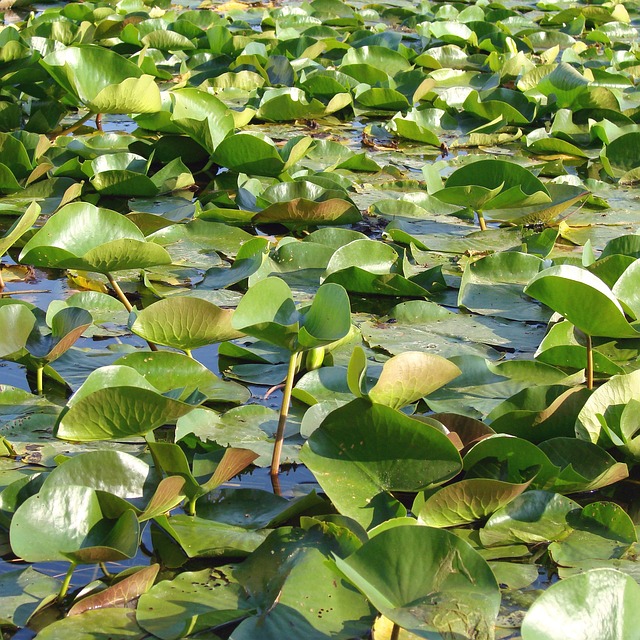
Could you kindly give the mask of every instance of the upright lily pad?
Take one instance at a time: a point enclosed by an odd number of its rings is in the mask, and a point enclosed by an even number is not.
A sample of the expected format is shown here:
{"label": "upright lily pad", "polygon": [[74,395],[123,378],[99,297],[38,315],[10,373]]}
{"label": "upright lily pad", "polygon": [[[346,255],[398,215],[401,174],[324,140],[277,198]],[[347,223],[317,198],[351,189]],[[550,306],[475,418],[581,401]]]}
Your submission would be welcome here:
{"label": "upright lily pad", "polygon": [[23,215],[18,218],[0,240],[0,257],[4,256],[8,249],[33,226],[40,214],[40,208],[34,201],[27,209]]}
{"label": "upright lily pad", "polygon": [[435,192],[435,196],[445,202],[466,206],[479,210],[502,209],[531,204],[542,204],[551,200],[544,184],[527,169],[513,162],[495,159],[487,159],[465,164],[449,176],[444,189]]}
{"label": "upright lily pad", "polygon": [[527,489],[531,481],[519,484],[515,484],[486,478],[470,478],[456,482],[438,490],[426,499],[418,515],[419,520],[430,526],[439,527],[449,527],[482,520],[510,502]]}
{"label": "upright lily pad", "polygon": [[130,367],[139,373],[158,390],[165,393],[181,390],[180,398],[187,398],[196,392],[204,395],[208,401],[233,404],[242,404],[248,400],[250,393],[244,386],[229,380],[222,380],[206,367],[197,361],[182,354],[168,351],[159,351],[154,353],[145,352],[131,353],[116,360],[113,365],[122,365]]}
{"label": "upright lily pad", "polygon": [[363,217],[354,205],[346,200],[334,198],[320,202],[315,202],[302,198],[298,198],[285,202],[275,202],[253,217],[253,223],[280,223],[292,229],[331,224],[341,225],[359,222]]}
{"label": "upright lily pad", "polygon": [[222,309],[211,303],[198,298],[184,296],[170,298],[156,302],[137,314],[131,326],[133,332],[151,342],[189,351],[195,348],[239,337],[244,335],[231,327],[232,311]]}
{"label": "upright lily pad", "polygon": [[310,138],[303,138],[287,149],[288,157],[284,156],[270,139],[263,134],[246,132],[241,132],[225,138],[216,149],[214,159],[220,164],[232,170],[253,175],[272,176],[277,176],[302,157],[313,142]]}
{"label": "upright lily pad", "polygon": [[619,429],[625,407],[633,400],[638,398],[638,386],[640,382],[640,371],[635,371],[631,373],[613,377],[603,385],[597,389],[587,401],[579,414],[576,423],[576,433],[579,437],[606,447],[612,445],[611,434],[618,432],[621,436]]}
{"label": "upright lily pad", "polygon": [[159,90],[152,76],[144,74],[137,65],[119,55],[114,51],[93,45],[81,45],[59,49],[46,56],[41,63],[44,67],[59,84],[82,104],[95,113],[149,113],[159,111],[161,107]]}
{"label": "upright lily pad", "polygon": [[136,506],[143,507],[151,497],[159,478],[152,468],[142,460],[132,455],[116,451],[103,450],[87,452],[72,457],[54,470],[55,475],[51,474],[47,476],[43,489],[58,486],[78,485],[110,493],[124,499],[129,500]]}
{"label": "upright lily pad", "polygon": [[372,403],[364,399],[358,399],[331,412],[313,433],[301,453],[301,459],[308,466],[340,512],[353,518],[366,527],[388,518],[376,513],[376,496],[394,491],[417,491],[443,483],[459,471],[461,464],[459,455],[455,447],[444,434],[433,427],[408,417],[389,407]]}
{"label": "upright lily pad", "polygon": [[[126,510],[119,516],[108,518],[103,510],[98,493],[89,487],[73,485],[58,487],[52,486],[27,499],[18,509],[13,517],[10,530],[12,549],[20,557],[30,562],[45,561],[70,561],[74,563],[94,563],[132,558],[138,550],[139,528],[133,509]],[[52,522],[65,522],[67,526],[51,527]]]}
{"label": "upright lily pad", "polygon": [[266,278],[249,289],[238,306],[233,317],[233,326],[240,331],[292,351],[301,351],[327,345],[346,336],[351,327],[349,301],[346,293],[341,286],[334,284],[325,284],[319,288],[311,306],[297,311],[289,286],[280,278]]}
{"label": "upright lily pad", "polygon": [[[132,368],[123,366],[112,366],[99,369],[92,373],[69,401],[66,410],[61,414],[56,429],[58,437],[71,440],[86,441],[127,437],[135,435],[141,435],[162,425],[176,420],[192,410],[196,406],[162,394],[141,375]],[[205,395],[196,393],[186,400],[203,402]]]}
{"label": "upright lily pad", "polygon": [[79,269],[104,273],[112,271],[135,268],[141,268],[170,263],[172,259],[164,248],[154,243],[146,242],[143,234],[133,223],[120,214],[110,210],[99,208],[88,203],[74,203],[65,206],[52,216],[38,232],[27,242],[20,255],[20,261],[38,266],[67,269]]}
{"label": "upright lily pad", "polygon": [[584,269],[570,265],[558,265],[542,271],[531,280],[524,291],[528,295],[536,298],[563,316],[587,335],[623,338],[638,337],[640,333],[631,326],[625,317],[622,307],[611,291],[601,279]]}
{"label": "upright lily pad", "polygon": [[416,401],[444,385],[460,374],[458,367],[449,361],[439,356],[415,351],[408,351],[393,357],[386,361],[378,379],[370,390],[362,389],[362,381],[366,373],[366,361],[363,350],[357,347],[352,355],[349,367],[349,387],[356,396],[366,395],[373,402],[399,409]]}
{"label": "upright lily pad", "polygon": [[7,359],[24,355],[25,346],[36,322],[36,318],[27,306],[20,304],[9,304],[0,307],[0,357]]}
{"label": "upright lily pad", "polygon": [[[620,136],[608,144],[601,152],[601,158],[606,171],[613,177],[622,178],[637,171],[640,166],[640,154],[638,151],[638,143],[640,140],[640,132],[631,132]],[[636,177],[631,179],[632,182],[638,179]]]}

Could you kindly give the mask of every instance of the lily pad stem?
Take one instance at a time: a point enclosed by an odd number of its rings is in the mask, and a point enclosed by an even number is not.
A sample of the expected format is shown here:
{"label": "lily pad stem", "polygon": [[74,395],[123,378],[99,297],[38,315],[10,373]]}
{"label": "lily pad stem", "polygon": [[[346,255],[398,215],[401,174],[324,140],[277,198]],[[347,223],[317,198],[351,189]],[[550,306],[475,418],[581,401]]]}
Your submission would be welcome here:
{"label": "lily pad stem", "polygon": [[131,304],[124,294],[122,290],[119,285],[113,277],[111,273],[107,272],[106,276],[117,297],[122,303],[129,313],[134,309]]}
{"label": "lily pad stem", "polygon": [[84,116],[80,118],[77,122],[70,126],[58,132],[54,132],[48,137],[54,138],[67,135],[72,133],[80,127],[94,115],[90,112]]}
{"label": "lily pad stem", "polygon": [[58,596],[58,601],[60,601],[66,596],[76,564],[72,562],[69,567],[67,571],[66,575],[62,583]]}
{"label": "lily pad stem", "polygon": [[108,569],[105,563],[101,562],[102,563],[99,563],[100,568],[102,571],[105,578],[110,579],[114,576],[113,575]]}
{"label": "lily pad stem", "polygon": [[288,414],[291,395],[296,370],[301,353],[297,352],[293,352],[290,357],[287,375],[284,390],[275,440],[270,473],[272,477],[277,476],[279,472],[281,453],[283,444],[285,427]]}
{"label": "lily pad stem", "polygon": [[6,291],[0,290],[0,297],[20,295],[25,295],[38,294],[48,293],[52,292],[48,289],[36,290],[38,289],[28,289],[26,290],[18,290]]}
{"label": "lily pad stem", "polygon": [[44,367],[42,366],[38,366],[36,370],[36,379],[37,393],[40,395],[44,394],[43,393],[43,375]]}
{"label": "lily pad stem", "polygon": [[190,358],[193,359],[193,355],[191,349],[184,349],[185,354]]}
{"label": "lily pad stem", "polygon": [[104,575],[104,576],[107,580],[111,580],[112,577],[113,579],[113,573],[107,569],[107,565],[103,562],[101,562],[100,565],[100,569]]}
{"label": "lily pad stem", "polygon": [[396,623],[393,623],[392,631],[391,632],[390,636],[390,640],[399,640],[400,628]]}
{"label": "lily pad stem", "polygon": [[586,383],[589,390],[593,389],[593,355],[592,340],[591,336],[587,335],[586,338],[586,353],[587,357],[586,368]]}
{"label": "lily pad stem", "polygon": [[477,212],[478,220],[480,228],[482,231],[486,231],[487,229],[486,221],[485,220],[482,212],[478,210]]}
{"label": "lily pad stem", "polygon": [[[106,272],[106,276],[117,297],[122,303],[125,307],[128,312],[132,312],[133,308],[131,304],[127,298],[117,282],[114,278],[110,272]],[[154,343],[147,341],[147,343],[151,351],[158,351],[157,347]]]}

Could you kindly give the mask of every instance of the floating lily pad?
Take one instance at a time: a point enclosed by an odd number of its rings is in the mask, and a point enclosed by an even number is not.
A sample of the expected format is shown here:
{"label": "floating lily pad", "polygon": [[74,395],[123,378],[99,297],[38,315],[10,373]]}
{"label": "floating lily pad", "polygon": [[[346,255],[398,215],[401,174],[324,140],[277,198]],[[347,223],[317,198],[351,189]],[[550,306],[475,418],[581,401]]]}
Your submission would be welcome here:
{"label": "floating lily pad", "polygon": [[[468,544],[449,532],[427,527],[404,527],[400,526],[381,532],[346,559],[337,559],[338,567],[372,602],[380,612],[401,627],[420,636],[452,632],[467,636],[475,634],[479,638],[491,638],[500,602],[499,590],[493,574],[482,558]],[[402,562],[409,554],[412,559],[411,563]],[[443,574],[442,567],[449,569]],[[434,599],[433,594],[441,596]]]}
{"label": "floating lily pad", "polygon": [[635,603],[640,595],[640,591],[637,584],[632,578],[612,569],[596,569],[567,578],[550,587],[532,606],[522,622],[522,635],[524,640],[560,640],[570,633],[577,639],[586,639],[591,637],[596,627],[602,640],[626,640],[634,637],[635,630],[640,621]]}

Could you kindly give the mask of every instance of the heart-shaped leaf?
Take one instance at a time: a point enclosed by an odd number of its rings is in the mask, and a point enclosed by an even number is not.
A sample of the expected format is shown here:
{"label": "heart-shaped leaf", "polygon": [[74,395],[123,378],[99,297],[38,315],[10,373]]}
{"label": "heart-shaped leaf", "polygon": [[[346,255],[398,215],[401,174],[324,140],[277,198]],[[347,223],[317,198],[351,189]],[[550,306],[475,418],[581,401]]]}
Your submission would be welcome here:
{"label": "heart-shaped leaf", "polygon": [[137,314],[130,327],[133,332],[150,342],[180,349],[187,351],[210,344],[240,337],[244,334],[233,329],[232,324],[233,311],[221,308],[205,300],[187,296],[174,296],[154,303]]}
{"label": "heart-shaped leaf", "polygon": [[[126,510],[117,519],[107,519],[102,510],[98,493],[89,487],[71,485],[67,486],[52,486],[27,499],[18,509],[12,519],[10,534],[12,548],[15,554],[29,562],[68,561],[81,564],[120,560],[133,557],[138,550],[139,530],[138,522],[133,509]],[[51,526],[51,522],[62,522],[65,526]]]}
{"label": "heart-shaped leaf", "polygon": [[558,265],[542,271],[534,277],[524,289],[526,294],[539,300],[555,311],[561,314],[574,325],[589,336],[601,336],[621,338],[640,337],[640,333],[633,328],[626,319],[621,305],[612,292],[602,280],[585,269],[571,265]]}
{"label": "heart-shaped leaf", "polygon": [[151,242],[146,242],[143,234],[131,221],[114,211],[100,208],[88,203],[74,203],[65,206],[52,216],[38,232],[27,242],[20,255],[21,261],[37,266],[66,269],[79,269],[103,273],[132,268],[141,268],[170,263],[172,258],[163,247]]}
{"label": "heart-shaped leaf", "polygon": [[362,399],[357,399],[330,413],[313,433],[303,448],[301,457],[340,512],[355,519],[365,526],[379,523],[374,497],[395,491],[416,491],[440,484],[453,476],[459,471],[461,463],[457,450],[444,433],[427,424],[408,417],[394,409]]}
{"label": "heart-shaped leaf", "polygon": [[423,526],[398,526],[379,533],[346,559],[335,558],[341,572],[363,592],[380,612],[399,626],[423,638],[445,637],[449,635],[487,640],[494,637],[494,626],[500,603],[499,589],[492,571],[482,558],[470,545],[453,534],[446,531]]}

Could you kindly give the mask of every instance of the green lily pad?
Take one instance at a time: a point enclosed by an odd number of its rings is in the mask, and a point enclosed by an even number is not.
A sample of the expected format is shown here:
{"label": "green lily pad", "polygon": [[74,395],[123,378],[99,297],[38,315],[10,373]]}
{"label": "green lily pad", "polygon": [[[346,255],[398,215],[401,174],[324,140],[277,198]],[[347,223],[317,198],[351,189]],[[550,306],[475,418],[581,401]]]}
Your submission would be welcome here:
{"label": "green lily pad", "polygon": [[563,108],[570,107],[575,100],[589,87],[589,81],[578,70],[566,62],[562,62],[547,75],[540,80],[537,87],[538,91],[547,96],[554,96],[557,104],[559,108]]}
{"label": "green lily pad", "polygon": [[527,440],[499,435],[484,438],[472,446],[463,459],[466,477],[489,478],[516,483],[522,483],[533,476],[531,484],[532,488],[546,489],[552,484],[559,471],[559,467],[555,466],[543,451]]}
{"label": "green lily pad", "polygon": [[488,565],[468,544],[447,531],[419,526],[399,526],[379,533],[346,559],[336,559],[339,570],[363,592],[380,612],[399,626],[416,635],[426,638],[448,633],[483,639],[492,638],[500,601],[498,586]]}
{"label": "green lily pad", "polygon": [[522,632],[523,640],[560,640],[569,634],[577,640],[586,640],[592,637],[595,628],[601,640],[629,640],[634,637],[640,620],[640,615],[635,604],[640,596],[640,588],[632,578],[612,569],[594,569],[585,573],[567,578],[553,585],[535,601],[522,622]]}
{"label": "green lily pad", "polygon": [[39,266],[67,269],[72,268],[103,273],[120,270],[146,267],[171,263],[171,258],[165,249],[154,243],[146,242],[144,236],[137,227],[123,216],[113,211],[96,207],[88,203],[75,203],[67,205],[54,214],[36,234],[27,242],[20,255],[20,261]]}
{"label": "green lily pad", "polygon": [[157,473],[144,461],[129,454],[116,451],[108,451],[102,450],[82,453],[67,460],[48,475],[42,487],[45,490],[59,486],[75,485],[92,488],[97,491],[107,492],[129,501],[138,508],[143,508],[152,496],[159,478]]}
{"label": "green lily pad", "polygon": [[64,618],[53,623],[38,633],[43,640],[54,640],[62,636],[75,640],[107,640],[116,637],[126,640],[141,640],[148,634],[136,622],[135,612],[126,608],[107,608],[87,611],[80,615]]}
{"label": "green lily pad", "polygon": [[572,500],[558,494],[539,490],[526,492],[492,515],[480,532],[480,539],[483,545],[487,546],[517,543],[532,543],[547,542],[563,538],[570,532],[571,526],[567,520],[569,514],[579,509],[579,505]]}
{"label": "green lily pad", "polygon": [[[10,531],[12,550],[20,557],[30,562],[55,561],[70,561],[74,563],[94,563],[132,558],[138,550],[139,530],[138,521],[132,508],[125,510],[118,518],[106,519],[98,492],[88,487],[80,486],[52,486],[27,499],[18,509],[13,517]],[[65,527],[50,527],[49,523],[54,520],[70,523]]]}
{"label": "green lily pad", "polygon": [[[127,437],[146,433],[164,424],[174,421],[194,409],[194,405],[164,395],[132,368],[120,365],[101,368],[92,373],[69,401],[66,409],[60,417],[56,427],[56,435],[60,438],[79,441],[86,441]],[[196,393],[196,399],[202,401],[206,396]]]}
{"label": "green lily pad", "polygon": [[231,636],[236,640],[249,640],[258,636],[267,640],[278,640],[284,628],[290,629],[297,637],[314,638],[334,638],[345,640],[367,633],[373,621],[373,611],[368,601],[344,579],[336,569],[332,554],[345,555],[361,544],[355,534],[339,524],[311,519],[304,530],[282,527],[271,533],[260,548],[236,570],[235,575],[258,610],[256,615],[241,623]]}
{"label": "green lily pad", "polygon": [[578,416],[575,426],[577,437],[608,447],[612,445],[611,438],[603,427],[603,423],[615,432],[620,424],[622,414],[626,405],[638,397],[637,387],[640,383],[640,372],[636,371],[629,374],[614,376],[602,386],[595,390],[591,397],[587,401]]}
{"label": "green lily pad", "polygon": [[458,305],[476,313],[523,321],[547,321],[549,316],[548,312],[536,305],[527,305],[523,289],[526,284],[537,275],[544,265],[543,261],[536,256],[517,252],[498,252],[467,264],[460,285]]}
{"label": "green lily pad", "polygon": [[570,437],[574,435],[574,423],[585,402],[590,397],[590,390],[579,387],[569,387],[562,385],[537,385],[522,390],[498,405],[487,415],[487,421],[497,433],[507,433],[518,436],[537,444],[543,442],[549,438],[563,436]]}
{"label": "green lily pad", "polygon": [[6,572],[0,578],[0,620],[3,626],[14,627],[22,627],[26,626],[28,619],[36,610],[42,601],[57,594],[60,588],[60,582],[56,579],[39,572],[32,567]]}
{"label": "green lily pad", "polygon": [[462,480],[446,486],[431,494],[425,501],[417,515],[419,520],[428,526],[439,527],[447,527],[460,525],[484,519],[513,500],[527,489],[531,481],[520,484],[515,484],[487,478],[471,478]]}
{"label": "green lily pad", "polygon": [[[410,404],[429,394],[449,382],[461,373],[457,366],[440,356],[412,351],[408,351],[393,357],[385,362],[379,377],[369,391],[364,394],[368,396],[372,402],[398,409]],[[350,379],[350,387],[353,393],[358,396],[363,395],[358,384],[352,384]],[[352,371],[353,355],[349,367],[349,379],[356,373]],[[365,376],[366,368],[357,377]],[[354,354],[359,353],[354,349]]]}
{"label": "green lily pad", "polygon": [[159,111],[161,107],[159,90],[152,76],[144,74],[136,64],[124,58],[113,51],[93,45],[78,45],[57,50],[46,56],[41,64],[62,87],[85,106],[95,113],[147,113]]}
{"label": "green lily pad", "polygon": [[633,328],[626,319],[622,307],[611,291],[601,279],[584,269],[570,265],[560,265],[543,270],[533,278],[524,290],[526,294],[539,300],[563,316],[587,335],[613,337],[638,337],[640,333]]}
{"label": "green lily pad", "polygon": [[448,177],[445,188],[434,193],[436,197],[448,203],[471,207],[477,210],[490,210],[537,204],[550,203],[549,193],[541,181],[525,168],[515,163],[496,159],[487,159],[468,163],[462,166]]}
{"label": "green lily pad", "polygon": [[[416,491],[440,484],[456,474],[461,465],[458,452],[445,435],[434,428],[383,405],[374,404],[364,399],[358,399],[331,412],[302,448],[301,457],[340,512],[353,518],[367,527],[388,518],[376,513],[375,498],[379,494],[394,491]],[[398,466],[396,460],[403,460]]]}
{"label": "green lily pad", "polygon": [[629,471],[625,463],[618,462],[606,451],[593,443],[574,438],[560,437],[555,437],[540,443],[539,447],[547,456],[561,471],[555,479],[553,485],[553,489],[562,493],[570,493],[582,491],[592,491],[627,478]]}
{"label": "green lily pad", "polygon": [[6,254],[7,250],[33,226],[40,214],[40,208],[34,201],[27,209],[11,226],[0,240],[0,257]]}
{"label": "green lily pad", "polygon": [[301,310],[296,309],[289,286],[280,278],[266,278],[249,289],[236,309],[232,323],[235,328],[243,332],[294,352],[327,345],[346,336],[349,332],[351,327],[349,302],[347,294],[341,286],[334,284],[324,284],[318,290],[311,305]]}
{"label": "green lily pad", "polygon": [[229,555],[236,557],[246,557],[262,543],[267,535],[267,531],[251,531],[238,527],[193,516],[178,515],[167,518],[156,519],[157,523],[178,543],[188,558],[207,557],[218,557]]}
{"label": "green lily pad", "polygon": [[27,306],[19,304],[8,304],[0,307],[0,357],[7,359],[23,355],[25,347],[36,321],[35,316]]}
{"label": "green lily pad", "polygon": [[439,147],[441,143],[439,137],[443,133],[441,129],[441,123],[443,119],[447,120],[445,111],[437,109],[414,110],[409,111],[405,116],[400,112],[391,120],[389,125],[399,137],[424,143]]}
{"label": "green lily pad", "polygon": [[[273,443],[278,421],[278,412],[271,408],[259,405],[244,405],[225,412],[222,416],[208,409],[198,408],[178,420],[176,427],[176,439],[179,440],[192,433],[202,441],[213,441],[221,445],[251,450],[260,456],[253,462],[257,466],[266,466],[270,464],[273,448]],[[303,441],[299,436],[299,419],[294,410],[289,413],[282,455],[282,464],[299,462],[299,451]]]}
{"label": "green lily pad", "polygon": [[601,153],[601,158],[606,171],[613,177],[620,178],[626,174],[635,170],[640,166],[640,156],[638,152],[638,143],[640,140],[640,132],[631,132],[620,136],[605,146]]}
{"label": "green lily pad", "polygon": [[195,630],[211,628],[239,620],[251,614],[251,606],[246,600],[241,586],[234,580],[231,572],[221,568],[182,573],[172,580],[163,580],[141,596],[136,609],[136,621],[146,631],[164,640],[176,640]]}
{"label": "green lily pad", "polygon": [[335,198],[319,202],[310,201],[303,198],[299,198],[284,202],[274,203],[253,217],[252,221],[257,224],[264,223],[280,223],[292,229],[303,228],[312,226],[332,224],[339,225],[355,223],[360,221],[363,217],[353,204],[345,200]]}
{"label": "green lily pad", "polygon": [[549,550],[555,562],[562,566],[571,566],[586,559],[600,559],[604,560],[623,557],[633,544],[637,542],[637,534],[633,523],[630,518],[620,506],[611,502],[593,502],[583,508],[581,512],[571,515],[568,519],[573,529],[568,536],[551,544]]}
{"label": "green lily pad", "polygon": [[303,138],[291,145],[281,153],[271,140],[262,134],[254,132],[241,132],[225,138],[219,145],[215,151],[214,158],[220,165],[227,167],[231,170],[254,175],[277,176],[303,157],[312,142],[312,138]]}
{"label": "green lily pad", "polygon": [[148,341],[188,351],[210,344],[240,337],[242,333],[234,330],[231,325],[233,311],[222,309],[213,304],[201,299],[184,296],[170,298],[156,302],[137,314],[131,326],[131,330]]}
{"label": "green lily pad", "polygon": [[181,390],[180,397],[186,398],[197,392],[202,394],[206,397],[207,401],[234,404],[242,404],[248,400],[250,393],[245,387],[234,382],[221,379],[206,367],[193,359],[178,353],[165,351],[132,353],[115,360],[114,365],[122,365],[133,368],[146,379],[154,387],[163,393],[169,392],[177,389]]}

